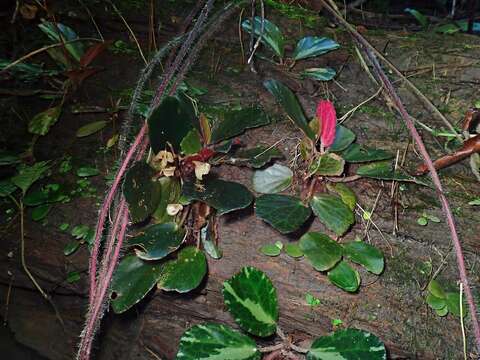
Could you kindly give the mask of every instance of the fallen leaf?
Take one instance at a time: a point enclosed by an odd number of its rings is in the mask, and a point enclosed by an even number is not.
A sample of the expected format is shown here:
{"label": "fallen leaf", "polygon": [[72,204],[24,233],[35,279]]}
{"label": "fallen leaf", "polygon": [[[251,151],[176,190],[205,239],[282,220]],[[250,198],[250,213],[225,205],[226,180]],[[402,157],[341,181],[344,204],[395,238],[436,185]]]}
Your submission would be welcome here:
{"label": "fallen leaf", "polygon": [[[452,165],[476,153],[480,153],[480,134],[465,141],[462,147],[458,150],[451,154],[446,155],[438,159],[433,162],[434,168],[438,170]],[[429,172],[428,168],[426,164],[421,164],[417,169],[417,175],[422,175]]]}

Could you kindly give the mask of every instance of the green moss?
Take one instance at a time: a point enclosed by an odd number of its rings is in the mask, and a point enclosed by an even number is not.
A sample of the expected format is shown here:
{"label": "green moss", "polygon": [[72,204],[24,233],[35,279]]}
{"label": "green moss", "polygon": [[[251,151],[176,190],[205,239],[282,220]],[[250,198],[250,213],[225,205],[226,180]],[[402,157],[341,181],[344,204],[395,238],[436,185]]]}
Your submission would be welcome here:
{"label": "green moss", "polygon": [[303,25],[309,28],[316,29],[320,24],[321,20],[320,16],[313,11],[306,9],[296,5],[291,5],[283,3],[273,0],[265,0],[266,4],[271,7],[275,9],[285,16],[291,19],[297,20],[301,20]]}

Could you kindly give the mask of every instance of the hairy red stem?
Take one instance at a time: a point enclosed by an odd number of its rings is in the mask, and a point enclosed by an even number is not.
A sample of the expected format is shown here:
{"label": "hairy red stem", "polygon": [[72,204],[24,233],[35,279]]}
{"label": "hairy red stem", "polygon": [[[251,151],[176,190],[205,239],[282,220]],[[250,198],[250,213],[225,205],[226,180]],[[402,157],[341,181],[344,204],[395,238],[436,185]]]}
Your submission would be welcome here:
{"label": "hairy red stem", "polygon": [[[77,357],[80,360],[89,360],[95,331],[100,319],[100,312],[102,311],[103,301],[99,299],[104,299],[107,291],[116,265],[116,261],[111,261],[108,266],[107,271],[103,279],[100,279],[98,292],[96,295],[96,300],[91,309],[88,316],[84,334],[82,334],[83,340],[80,344],[80,348]],[[126,206],[122,212],[117,212],[117,217],[121,219],[121,225],[118,234],[112,232],[110,237],[117,238],[113,255],[111,260],[118,259],[128,224],[128,209]]]}
{"label": "hairy red stem", "polygon": [[89,263],[90,285],[89,301],[91,305],[95,296],[98,258],[99,250],[101,241],[100,240],[102,236],[109,209],[112,203],[120,182],[123,177],[130,162],[138,147],[142,143],[147,131],[147,124],[145,123],[142,127],[125,157],[120,168],[117,173],[101,208],[97,225],[95,237]]}

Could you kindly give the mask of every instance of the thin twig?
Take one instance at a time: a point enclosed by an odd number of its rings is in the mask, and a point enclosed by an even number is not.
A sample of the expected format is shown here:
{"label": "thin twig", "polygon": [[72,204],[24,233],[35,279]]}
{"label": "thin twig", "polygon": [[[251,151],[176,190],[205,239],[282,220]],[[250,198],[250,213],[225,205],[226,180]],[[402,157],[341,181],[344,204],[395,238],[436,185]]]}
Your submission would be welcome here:
{"label": "thin twig", "polygon": [[65,331],[65,327],[64,322],[56,306],[51,298],[43,289],[36,280],[33,275],[30,271],[26,263],[25,256],[25,242],[24,219],[24,206],[23,201],[21,198],[19,202],[15,201],[19,209],[20,213],[20,250],[21,264],[24,271],[27,275],[35,287],[40,293],[45,300],[51,305],[54,310],[56,318],[57,318],[61,325],[63,330]]}
{"label": "thin twig", "polygon": [[361,107],[375,98],[379,95],[383,88],[384,87],[379,87],[379,89],[372,95],[368,98],[357,105],[351,109],[340,118],[338,119],[338,123],[341,124],[345,121],[347,120],[347,118],[355,112]]}
{"label": "thin twig", "polygon": [[102,40],[94,38],[78,38],[80,39],[76,39],[69,41],[61,42],[45,46],[41,48],[35,50],[23,56],[9,64],[1,70],[0,69],[0,74],[1,74],[11,68],[33,56],[53,48],[60,47],[64,46],[64,45],[80,41],[94,41],[103,42]]}
{"label": "thin twig", "polygon": [[[247,61],[247,64],[250,64],[257,49],[260,44],[261,41],[263,36],[265,25],[265,14],[264,5],[263,1],[260,1],[261,7],[261,26],[260,33],[252,49],[251,48],[251,53]],[[252,29],[253,27],[253,22],[252,24]]]}
{"label": "thin twig", "polygon": [[140,55],[146,66],[148,63],[142,49],[134,32],[128,23],[119,10],[111,0],[108,0],[114,10],[123,22],[134,41],[138,49]]}
{"label": "thin twig", "polygon": [[79,3],[84,7],[90,18],[93,24],[96,29],[98,34],[102,41],[105,41],[103,36],[98,25],[89,9],[86,5],[82,0],[78,0]]}

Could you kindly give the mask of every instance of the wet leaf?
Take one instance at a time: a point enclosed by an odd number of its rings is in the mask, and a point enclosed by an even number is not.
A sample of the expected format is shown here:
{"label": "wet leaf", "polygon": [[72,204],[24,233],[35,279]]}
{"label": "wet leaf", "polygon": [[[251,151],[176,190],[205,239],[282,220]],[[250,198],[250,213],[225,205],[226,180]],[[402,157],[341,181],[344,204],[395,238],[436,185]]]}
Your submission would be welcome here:
{"label": "wet leaf", "polygon": [[383,255],[381,251],[375,247],[371,245],[361,241],[354,241],[343,244],[344,252],[345,256],[350,260],[355,263],[362,265],[366,269],[371,272],[377,275],[382,274],[384,267],[384,259]]}
{"label": "wet leaf", "polygon": [[422,13],[415,9],[409,8],[405,8],[404,11],[411,14],[411,15],[415,17],[415,18],[423,28],[427,28],[429,24],[429,22],[428,18],[423,15]]}
{"label": "wet leaf", "polygon": [[107,122],[102,120],[103,121],[98,121],[92,122],[81,127],[77,130],[76,135],[79,138],[86,137],[90,135],[94,134],[103,129],[107,124]]}
{"label": "wet leaf", "polygon": [[304,254],[299,245],[297,241],[296,243],[287,243],[284,248],[287,255],[294,258],[298,258],[303,256]]}
{"label": "wet leaf", "polygon": [[216,259],[220,259],[223,255],[222,251],[215,243],[214,235],[211,229],[210,221],[206,223],[208,224],[206,225],[201,229],[200,234],[200,239],[201,239],[204,250],[211,258]]}
{"label": "wet leaf", "polygon": [[285,195],[267,194],[268,195],[263,195],[256,199],[255,206],[255,211],[257,216],[269,224],[277,230],[284,234],[292,232],[300,228],[311,215],[311,210],[303,205],[300,199],[292,196]]}
{"label": "wet leaf", "polygon": [[267,245],[263,245],[260,249],[260,252],[268,256],[275,257],[281,254],[281,249],[277,246],[274,244],[265,244]]}
{"label": "wet leaf", "polygon": [[225,181],[210,177],[205,179],[202,183],[185,182],[183,186],[183,196],[185,200],[189,202],[195,200],[204,202],[216,210],[218,215],[222,215],[232,211],[245,208],[249,206],[253,200],[253,196],[246,187],[238,183]]}
{"label": "wet leaf", "polygon": [[12,183],[21,189],[24,195],[25,195],[29,188],[34,183],[50,168],[49,161],[41,161],[43,162],[38,162],[31,166],[27,166],[20,168],[19,173],[10,179]]}
{"label": "wet leaf", "polygon": [[[50,39],[56,43],[62,42],[69,42],[78,39],[78,36],[73,29],[65,25],[60,23],[56,23],[45,21],[43,23],[38,25],[38,26]],[[84,53],[84,47],[82,43],[78,41],[69,43],[64,45],[69,53],[76,61],[80,61]]]}
{"label": "wet leaf", "polygon": [[444,290],[438,281],[434,279],[432,279],[429,283],[427,288],[430,293],[438,298],[444,299],[446,298],[446,294]]}
{"label": "wet leaf", "polygon": [[436,309],[435,312],[438,316],[443,317],[447,315],[449,311],[448,306],[446,306],[440,309]]}
{"label": "wet leaf", "polygon": [[131,219],[133,223],[137,223],[143,221],[155,211],[160,201],[161,191],[161,184],[157,181],[153,181],[154,171],[145,162],[137,162],[126,173],[122,189],[124,196],[128,204]]}
{"label": "wet leaf", "polygon": [[328,236],[318,232],[309,232],[300,237],[299,246],[301,250],[312,265],[317,271],[327,271],[336,265],[342,258],[342,247]]}
{"label": "wet leaf", "polygon": [[153,288],[160,277],[163,269],[163,265],[157,262],[146,262],[134,255],[128,255],[122,259],[113,276],[111,287],[111,304],[114,312],[118,314],[126,311],[145,297],[148,292]]}
{"label": "wet leaf", "polygon": [[186,235],[185,229],[179,226],[175,223],[166,223],[162,224],[158,224],[150,226],[143,230],[141,234],[128,240],[129,245],[136,248],[135,252],[138,257],[144,260],[159,260],[178,249],[184,240]]}
{"label": "wet leaf", "polygon": [[229,161],[235,165],[243,165],[255,168],[260,168],[267,164],[273,159],[282,158],[283,154],[275,147],[269,147],[261,145],[254,148],[247,149],[243,149],[236,152]]}
{"label": "wet leaf", "polygon": [[341,125],[337,125],[335,135],[335,139],[332,145],[330,146],[329,151],[334,152],[339,152],[344,150],[350,146],[355,140],[356,136],[352,131],[345,127]]}
{"label": "wet leaf", "polygon": [[56,107],[50,108],[45,111],[38,114],[33,117],[30,121],[28,125],[28,130],[30,133],[42,136],[47,134],[52,126],[56,123],[61,113],[62,107],[58,106]]}
{"label": "wet leaf", "polygon": [[211,141],[215,143],[219,141],[228,139],[241,134],[247,129],[261,126],[269,124],[270,121],[267,115],[263,110],[263,109],[257,106],[251,106],[246,108],[236,109],[230,109],[214,113],[216,117],[212,128]]}
{"label": "wet leaf", "polygon": [[163,223],[171,221],[175,218],[167,213],[167,206],[170,204],[174,204],[178,203],[181,193],[181,185],[178,179],[171,177],[163,177],[158,180],[161,190],[160,199],[158,205],[156,209],[152,215],[157,223]]}
{"label": "wet leaf", "polygon": [[312,343],[311,348],[307,355],[306,360],[312,360],[342,359],[349,360],[387,360],[387,354],[384,344],[374,335],[364,331],[350,328],[338,330],[331,335],[318,338]]}
{"label": "wet leaf", "polygon": [[182,94],[176,97],[170,96],[165,98],[160,105],[156,108],[148,119],[149,137],[152,149],[155,154],[162,150],[169,150],[167,143],[168,141],[176,151],[179,151],[181,142],[185,137],[194,127],[194,110],[190,100],[186,99]]}
{"label": "wet leaf", "polygon": [[43,220],[48,214],[50,211],[52,207],[50,204],[43,204],[33,208],[31,215],[32,215],[32,220],[37,221]]}
{"label": "wet leaf", "polygon": [[354,210],[356,205],[357,199],[355,194],[351,188],[346,185],[342,183],[330,183],[332,184],[327,184],[327,189],[330,191],[334,192],[339,195],[344,203],[352,210]]}
{"label": "wet leaf", "polygon": [[0,151],[0,166],[12,165],[17,163],[21,162],[21,160],[19,156],[6,151]]}
{"label": "wet leaf", "polygon": [[474,205],[479,206],[480,206],[480,198],[476,198],[476,199],[470,201],[469,200],[468,205],[476,206]]}
{"label": "wet leaf", "polygon": [[77,251],[80,246],[80,242],[78,241],[71,241],[64,247],[63,252],[65,256],[67,256],[71,255]]}
{"label": "wet leaf", "polygon": [[256,170],[253,176],[253,187],[256,192],[268,194],[277,193],[282,191],[286,189],[291,185],[293,177],[293,173],[290,168],[279,164],[275,164],[263,170]]}
{"label": "wet leaf", "polygon": [[71,235],[77,239],[78,240],[82,240],[86,238],[87,237],[90,230],[90,228],[86,225],[76,225],[71,231]]}
{"label": "wet leaf", "polygon": [[228,280],[224,282],[223,293],[225,304],[237,323],[240,327],[251,334],[262,337],[270,336],[276,331],[278,316],[279,314],[276,290],[271,281],[262,271],[252,267],[244,267],[241,271]]}
{"label": "wet leaf", "polygon": [[308,36],[299,40],[292,56],[293,60],[297,60],[318,56],[339,48],[341,46],[331,39],[323,37]]}
{"label": "wet leaf", "polygon": [[0,197],[6,197],[12,194],[17,188],[11,181],[12,180],[9,179],[5,180],[0,180]]}
{"label": "wet leaf", "polygon": [[[254,33],[256,37],[261,36],[261,42],[269,46],[278,57],[283,58],[284,52],[284,39],[283,35],[278,27],[273,23],[266,19],[263,19],[263,34],[261,33],[262,27],[262,17],[255,16],[253,21]],[[242,22],[242,28],[250,34],[252,30],[251,20],[248,19]]]}
{"label": "wet leaf", "polygon": [[[450,313],[455,316],[460,317],[461,313],[460,312],[460,294],[457,292],[450,292],[446,293],[446,304]],[[462,307],[462,313],[465,318],[466,315],[468,306],[467,308],[465,301],[464,300]]]}
{"label": "wet leaf", "polygon": [[340,261],[333,269],[329,271],[327,275],[330,281],[335,285],[345,291],[350,292],[356,292],[360,285],[360,277],[359,273],[348,264],[344,261]]}
{"label": "wet leaf", "polygon": [[348,162],[355,163],[375,161],[384,160],[393,158],[392,154],[386,151],[379,149],[375,149],[361,146],[357,144],[351,144],[346,150],[342,152],[342,157]]}
{"label": "wet leaf", "polygon": [[260,360],[261,354],[256,347],[256,343],[249,337],[240,333],[225,325],[210,323],[193,326],[184,333],[181,338],[176,359],[181,360],[223,359],[242,360]]}
{"label": "wet leaf", "polygon": [[297,127],[298,126],[310,139],[315,140],[315,134],[308,124],[308,122],[304,114],[300,104],[297,99],[293,92],[286,86],[282,83],[273,79],[265,80],[264,84],[265,88],[272,94],[278,103],[282,106],[284,110]]}
{"label": "wet leaf", "polygon": [[188,155],[196,154],[197,153],[202,149],[202,145],[200,135],[197,129],[193,129],[188,132],[188,133],[183,139],[180,144],[181,149],[183,153],[183,154]]}
{"label": "wet leaf", "polygon": [[82,167],[78,168],[76,172],[77,176],[82,177],[89,177],[96,176],[100,173],[98,169],[97,168],[85,166],[86,167]]}
{"label": "wet leaf", "polygon": [[364,177],[385,180],[396,181],[413,182],[425,186],[431,186],[428,182],[422,179],[416,178],[405,173],[403,170],[399,169],[395,170],[392,163],[388,161],[382,161],[360,166],[356,171],[357,175]]}
{"label": "wet leaf", "polygon": [[340,176],[344,172],[345,160],[340,156],[334,153],[325,153],[318,156],[316,160],[310,165],[309,169],[309,173],[311,174],[327,176]]}
{"label": "wet leaf", "polygon": [[159,280],[157,285],[160,289],[168,291],[175,291],[181,293],[189,292],[199,286],[207,272],[207,265],[206,258],[203,252],[192,246],[188,246],[179,251],[177,259],[166,262],[160,279]]}
{"label": "wet leaf", "polygon": [[426,300],[427,304],[433,309],[435,310],[439,310],[445,308],[446,306],[446,300],[443,298],[436,297],[436,296],[430,293],[428,293]]}
{"label": "wet leaf", "polygon": [[314,213],[326,227],[340,236],[344,234],[348,230],[355,220],[353,212],[339,197],[327,194],[315,194],[309,203]]}
{"label": "wet leaf", "polygon": [[81,277],[79,272],[75,271],[71,271],[73,272],[69,272],[67,275],[66,281],[69,283],[74,283],[79,281]]}
{"label": "wet leaf", "polygon": [[335,77],[336,73],[335,69],[331,68],[308,68],[301,72],[301,74],[300,74],[302,78],[308,78],[320,81],[327,81],[331,80]]}

